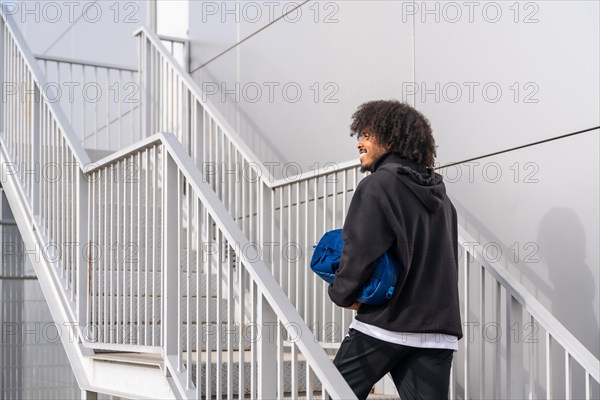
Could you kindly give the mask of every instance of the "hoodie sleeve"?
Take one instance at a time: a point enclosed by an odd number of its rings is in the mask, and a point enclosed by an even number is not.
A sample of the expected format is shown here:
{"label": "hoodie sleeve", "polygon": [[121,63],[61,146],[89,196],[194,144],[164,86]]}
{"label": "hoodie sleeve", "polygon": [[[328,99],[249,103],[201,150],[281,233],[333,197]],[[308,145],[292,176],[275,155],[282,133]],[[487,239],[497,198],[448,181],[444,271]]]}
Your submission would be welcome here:
{"label": "hoodie sleeve", "polygon": [[347,307],[353,304],[359,295],[362,288],[368,281],[374,269],[376,259],[394,244],[395,237],[383,207],[375,196],[363,190],[357,190],[352,199],[346,219],[343,227],[342,236],[344,243],[339,269],[328,291],[332,301],[339,306]]}

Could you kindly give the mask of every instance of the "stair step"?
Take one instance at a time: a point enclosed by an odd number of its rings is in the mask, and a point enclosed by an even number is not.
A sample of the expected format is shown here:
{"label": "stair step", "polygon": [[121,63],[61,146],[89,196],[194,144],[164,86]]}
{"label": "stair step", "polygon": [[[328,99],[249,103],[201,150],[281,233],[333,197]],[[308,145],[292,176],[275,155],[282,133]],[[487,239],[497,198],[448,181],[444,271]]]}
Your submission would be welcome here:
{"label": "stair step", "polygon": [[[226,350],[221,353],[221,387],[225,396],[227,392],[227,370],[229,365],[232,369],[233,394],[237,396],[239,393],[239,370],[240,354],[243,353],[244,359],[244,388],[250,388],[251,359],[252,355],[250,351],[238,352],[240,351],[234,351],[232,356],[233,362],[229,363]],[[306,362],[301,354],[298,354],[297,367],[297,386],[299,392],[306,392]],[[291,353],[284,353],[283,367],[284,369],[284,392],[291,392]],[[216,393],[216,385],[217,351],[210,351],[211,379],[211,393],[214,397]],[[206,368],[208,364],[208,352],[201,352],[200,366],[203,379],[201,385],[201,395],[206,396],[205,380]],[[318,380],[315,373],[311,370],[311,390],[321,391],[321,384]],[[195,351],[192,355],[193,364],[192,367],[192,380],[195,382],[197,366],[195,361],[198,357]],[[183,359],[185,363],[187,354],[183,353]],[[250,395],[248,391],[243,395]]]}
{"label": "stair step", "polygon": [[[203,323],[202,331],[200,341],[200,351],[205,351],[210,347],[211,350],[216,351],[217,343],[219,339],[221,350],[229,350],[229,342],[231,342],[231,350],[238,351],[240,348],[240,339],[242,339],[241,345],[244,350],[250,350],[252,345],[252,341],[245,338],[239,324],[233,323],[230,331],[225,323],[221,324],[220,329],[217,324],[207,324]],[[195,353],[197,344],[196,342],[197,336],[197,325],[194,321],[191,330],[192,348]],[[187,351],[187,329],[183,329],[182,341],[183,345],[182,347],[183,351]]]}
{"label": "stair step", "polygon": [[89,358],[98,361],[103,361],[119,363],[124,363],[140,365],[156,366],[162,369],[164,364],[164,360],[160,354],[146,353],[120,352],[103,352],[101,353],[97,353]]}
{"label": "stair step", "polygon": [[[131,285],[130,291],[124,295],[130,298],[130,296],[137,297],[138,272],[134,270],[132,280],[129,271],[124,272],[120,270],[117,276],[116,268],[111,275],[111,270],[105,271],[98,280],[98,273],[96,270],[94,276],[96,279],[95,283],[96,287],[92,287],[92,296],[103,295],[111,296],[111,292],[104,292],[105,280],[109,290],[112,282],[113,287],[112,292],[116,297],[117,289],[117,281],[119,284],[119,296],[123,297],[123,283],[124,278],[127,286]],[[206,296],[207,275],[204,273],[200,273],[200,292],[201,297],[217,297],[217,285],[218,279],[216,274],[212,274],[210,280],[210,296]],[[147,282],[145,271],[142,269],[139,276],[140,288],[143,298],[146,285],[149,291],[152,289],[152,274],[149,270]],[[161,279],[160,272],[156,272],[154,278],[154,284],[156,293],[156,297],[160,297],[161,287],[162,284]],[[192,297],[197,295],[196,290],[197,274],[194,272],[189,275]],[[181,283],[182,293],[184,297],[187,295],[187,274],[182,271],[181,278]],[[150,294],[149,298],[155,297]]]}

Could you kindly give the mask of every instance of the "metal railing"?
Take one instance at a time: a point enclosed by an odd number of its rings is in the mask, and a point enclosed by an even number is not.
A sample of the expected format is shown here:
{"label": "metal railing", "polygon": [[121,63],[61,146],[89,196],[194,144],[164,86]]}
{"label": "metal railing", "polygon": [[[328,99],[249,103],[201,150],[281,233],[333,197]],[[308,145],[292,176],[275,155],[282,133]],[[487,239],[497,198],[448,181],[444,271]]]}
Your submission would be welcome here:
{"label": "metal railing", "polygon": [[46,80],[46,86],[42,89],[48,92],[48,97],[62,107],[72,127],[76,129],[77,137],[84,148],[108,151],[115,151],[136,142],[142,138],[142,132],[140,128],[140,100],[138,71],[130,67],[56,57],[36,55]]}
{"label": "metal railing", "polygon": [[68,311],[75,321],[75,315],[85,325],[87,311],[83,293],[85,267],[73,245],[86,240],[85,222],[88,218],[83,208],[78,206],[86,199],[85,189],[86,182],[79,168],[91,163],[60,108],[53,105],[48,97],[51,93],[44,89],[48,86],[35,60],[25,47],[19,31],[11,26],[11,22],[2,13],[2,26],[0,30],[0,43],[2,47],[2,62],[0,66],[0,73],[3,82],[15,85],[20,89],[12,96],[7,96],[0,115],[0,124],[4,149],[11,162],[3,166],[5,176],[14,177],[22,192],[33,223],[37,224],[46,241],[36,252],[45,252],[53,267],[53,271],[65,294]]}
{"label": "metal railing", "polygon": [[[590,399],[598,395],[598,384],[600,380],[600,364],[597,358],[588,350],[514,277],[500,263],[490,263],[486,258],[478,242],[463,229],[459,228],[459,247],[462,314],[465,337],[459,343],[459,351],[454,363],[451,393],[453,398],[559,398],[563,399],[582,398]],[[572,367],[576,365],[582,370],[577,372]],[[578,382],[581,386],[575,387],[573,382]]]}
{"label": "metal railing", "polygon": [[[249,180],[261,182],[254,188],[263,200],[259,208],[251,207],[241,215],[250,219],[256,211],[258,218],[249,220],[243,231],[252,241],[257,239],[273,275],[321,343],[340,343],[354,314],[350,311],[338,308],[329,300],[325,284],[311,273],[308,265],[313,244],[328,230],[341,227],[352,195],[363,175],[359,173],[359,163],[354,161],[328,167],[300,175],[296,178],[274,181],[256,157],[224,122],[218,113],[210,111],[208,105],[201,102],[202,91],[170,57],[151,32],[141,29],[137,32],[153,66],[162,65],[157,75],[155,66],[149,75],[165,77],[166,81],[160,80],[162,89],[180,93],[180,98],[193,100],[194,107],[200,109],[202,117],[194,116],[192,120],[201,121],[200,125],[189,124],[184,118],[180,123],[167,120],[170,114],[164,111],[158,126],[181,127],[179,138],[189,137],[188,143],[200,138],[189,150],[210,166],[240,162],[246,165],[260,165]],[[476,352],[468,336],[460,344],[461,348],[453,372],[454,378],[451,392],[455,398],[469,398],[471,393],[478,390],[480,396],[528,397],[539,395],[554,396],[553,388],[564,388],[564,395],[569,397],[573,391],[570,367],[574,361],[584,369],[586,398],[590,398],[594,381],[598,382],[598,360],[520,285],[498,265],[490,265],[477,252],[467,251],[469,243],[468,235],[461,230],[461,248],[465,258],[476,261],[461,264],[463,315],[466,332],[474,323],[484,327],[489,321],[504,327],[513,325],[517,315],[522,315],[528,328],[544,330],[546,337],[546,348],[542,349],[528,342],[526,348],[521,350],[505,336],[502,343],[499,339],[491,349],[486,342]],[[240,217],[239,209],[232,210],[225,199],[245,190],[238,181],[239,173],[230,174],[215,168],[210,175],[205,167],[204,176],[233,215]],[[549,353],[553,343],[559,343],[564,350],[566,370],[562,384],[548,371],[557,370],[557,364]],[[213,143],[220,141],[226,144],[221,151],[204,145],[215,131],[220,139],[213,139]],[[486,363],[494,365],[494,373],[504,371],[503,381],[491,379],[486,373]],[[473,265],[479,265],[479,286],[473,284]],[[146,90],[152,93],[160,89],[152,87],[150,80]],[[528,362],[514,355],[529,354]],[[546,369],[546,376],[535,376],[540,369]],[[176,113],[185,114],[182,107],[175,105]],[[544,389],[533,386],[544,380]],[[477,297],[468,295],[474,290],[479,290]],[[148,115],[161,111],[155,106]],[[533,358],[540,353],[546,355],[539,360]],[[257,230],[248,233],[255,223]],[[492,322],[485,315],[494,315]],[[477,382],[476,390],[471,387]]]}
{"label": "metal railing", "polygon": [[[70,314],[82,329],[79,338],[93,349],[152,351],[160,352],[180,394],[187,398],[219,396],[265,398],[292,396],[354,398],[352,392],[259,257],[247,249],[252,246],[175,136],[171,134],[155,134],[92,165],[59,107],[55,107],[42,88],[46,82],[34,58],[25,47],[19,33],[3,13],[0,29],[0,75],[4,81],[23,81],[30,85],[32,96],[7,104],[0,112],[2,158],[9,161],[2,178],[22,202],[29,220],[42,241],[39,251],[50,265]],[[102,257],[94,249],[110,249],[113,243],[117,244],[116,257]],[[120,176],[128,177],[127,165],[135,165],[139,174],[132,180],[119,180]],[[45,168],[52,165],[62,172],[60,176],[45,177]],[[133,243],[139,247],[129,253],[118,245]],[[230,334],[224,342],[210,335]],[[231,335],[236,330],[241,333],[235,345]]]}
{"label": "metal railing", "polygon": [[[354,165],[350,171],[338,170],[339,166],[333,166],[298,178],[298,184],[283,180],[275,181],[271,174],[244,143],[235,136],[234,131],[217,111],[211,109],[202,99],[201,90],[154,34],[141,27],[136,33],[140,41],[140,65],[145,121],[150,130],[173,131],[203,172],[203,178],[208,182],[250,241],[259,247],[274,275],[321,342],[340,342],[351,320],[352,312],[338,308],[327,297],[325,284],[307,272],[313,244],[328,230],[342,226],[346,207],[359,179],[358,166]],[[294,218],[300,218],[305,224],[294,224]],[[265,200],[260,208],[257,200],[261,197]],[[288,279],[289,276],[298,276],[298,281]]]}
{"label": "metal railing", "polygon": [[202,100],[200,89],[176,59],[165,47],[158,36],[142,27],[135,34],[139,39],[141,88],[143,109],[142,122],[145,131],[165,131],[174,133],[189,154],[203,173],[203,177],[224,204],[251,242],[259,241],[258,199],[263,188],[262,178],[270,176],[269,171],[253,157],[250,150],[232,136],[233,130],[217,112],[208,108]]}
{"label": "metal railing", "polygon": [[[191,395],[234,394],[299,394],[299,370],[309,382],[313,377],[301,363],[306,361],[315,372],[332,365],[306,340],[295,341],[297,324],[307,329],[299,336],[313,338],[304,322],[308,322],[321,341],[337,341],[353,315],[330,304],[323,284],[307,272],[311,245],[325,231],[342,225],[349,200],[360,178],[357,162],[274,183],[267,171],[231,133],[231,129],[201,103],[198,90],[151,34],[140,31],[142,61],[155,70],[141,71],[145,102],[143,124],[151,129],[173,129],[184,150],[168,135],[157,135],[104,160],[86,175],[79,169],[89,162],[62,115],[40,91],[40,75],[7,25],[2,26],[3,60],[1,73],[5,81],[22,82],[44,100],[38,105],[30,99],[10,102],[2,111],[3,145],[14,163],[8,174],[19,182],[35,222],[59,250],[73,239],[107,244],[114,239],[138,243],[137,261],[126,266],[125,258],[92,258],[92,264],[83,265],[79,257],[67,254],[55,269],[72,304],[77,304],[80,321],[88,317],[100,327],[119,325],[115,333],[102,331],[93,339],[111,348],[163,349],[181,391]],[[468,398],[478,390],[480,397],[573,396],[573,364],[583,367],[586,397],[592,398],[593,381],[599,382],[598,360],[587,350],[513,278],[499,266],[488,264],[479,252],[467,250],[471,239],[461,230],[463,319],[470,324],[492,322],[509,330],[518,319],[544,331],[544,341],[522,343],[523,351],[506,336],[492,344],[465,337],[454,368],[451,392],[454,397]],[[270,264],[272,276],[261,261],[255,261],[243,250],[275,240],[296,244],[303,254],[290,257],[275,251]],[[57,185],[37,182],[45,172],[34,167],[38,159],[49,165],[77,165],[66,169],[67,180]],[[236,325],[242,331],[248,326],[275,332],[272,343],[255,343],[256,336],[235,335]],[[114,176],[127,176],[127,165],[135,165],[140,178],[134,182],[113,183]],[[159,225],[161,240],[151,248],[145,224]],[[562,365],[564,394],[552,392],[558,385],[554,373]],[[166,274],[166,262],[175,260],[180,274]],[[215,338],[215,325],[231,333],[224,341]],[[557,344],[563,349],[563,363],[557,365],[553,356]],[[276,287],[273,277],[278,279],[300,315]],[[241,183],[229,178],[243,176],[247,167],[254,172]],[[289,367],[294,378],[287,384],[284,371]],[[107,215],[121,222],[109,227]],[[226,210],[233,215],[237,224],[224,217]],[[89,288],[85,268],[93,271]],[[131,289],[127,301],[119,290]],[[92,218],[81,204],[90,204]],[[335,393],[330,381],[325,391]],[[257,365],[271,373],[261,375]],[[202,174],[195,171],[194,165],[202,167]],[[127,254],[125,250],[117,248],[117,254]],[[203,287],[207,296],[198,296]],[[89,298],[80,294],[89,290]]]}

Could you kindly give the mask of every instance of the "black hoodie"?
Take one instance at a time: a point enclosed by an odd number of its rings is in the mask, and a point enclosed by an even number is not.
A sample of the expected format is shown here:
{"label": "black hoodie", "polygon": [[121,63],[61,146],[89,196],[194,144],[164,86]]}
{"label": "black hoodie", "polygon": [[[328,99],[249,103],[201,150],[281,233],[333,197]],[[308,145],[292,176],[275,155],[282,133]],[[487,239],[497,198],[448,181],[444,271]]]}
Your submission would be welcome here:
{"label": "black hoodie", "polygon": [[431,169],[419,165],[394,153],[388,153],[379,159],[373,167],[373,172],[359,183],[351,202],[342,232],[344,244],[340,267],[333,282],[329,288],[329,296],[334,303],[343,307],[352,305],[371,275],[377,258],[388,250],[405,268],[391,300],[386,304],[381,306],[362,304],[357,316],[359,321],[392,331],[409,332],[440,333],[462,337],[458,292],[458,251],[456,210],[447,196],[442,177]]}

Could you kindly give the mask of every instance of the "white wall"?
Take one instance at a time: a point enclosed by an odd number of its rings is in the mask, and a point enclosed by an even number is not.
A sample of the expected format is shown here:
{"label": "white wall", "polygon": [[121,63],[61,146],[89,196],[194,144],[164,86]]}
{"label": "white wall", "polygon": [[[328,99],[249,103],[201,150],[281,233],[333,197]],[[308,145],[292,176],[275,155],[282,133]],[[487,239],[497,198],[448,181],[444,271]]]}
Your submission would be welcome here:
{"label": "white wall", "polygon": [[[398,98],[412,103],[430,119],[438,143],[438,165],[465,159],[598,125],[600,121],[599,3],[580,1],[506,2],[434,2],[355,1],[349,2],[312,2],[302,7],[302,12],[276,22],[193,75],[207,90],[222,86],[231,92],[225,94],[208,92],[205,97],[222,111],[263,161],[298,162],[305,171],[316,164],[345,161],[356,157],[355,142],[347,136],[350,116],[359,104],[370,99]],[[449,191],[459,210],[464,225],[486,248],[503,252],[500,261],[598,357],[600,353],[599,333],[599,145],[596,131],[504,154],[444,171]],[[189,7],[192,70],[281,15],[288,2],[248,2],[235,8],[235,3],[191,1]],[[296,103],[285,97],[280,89],[286,84],[302,88],[302,95]],[[322,89],[315,102],[314,82]],[[268,85],[277,88],[269,99]],[[334,92],[329,103],[323,95]],[[256,86],[262,89],[262,96],[257,96]],[[336,90],[323,90],[327,83]]]}
{"label": "white wall", "polygon": [[188,11],[189,5],[187,0],[156,0],[157,20],[157,34],[184,38],[188,36],[189,16]]}
{"label": "white wall", "polygon": [[10,15],[18,25],[32,52],[37,55],[48,55],[73,58],[81,60],[109,63],[133,67],[137,67],[137,43],[133,36],[135,29],[146,21],[146,1],[16,1],[1,0],[2,6],[5,12]]}

